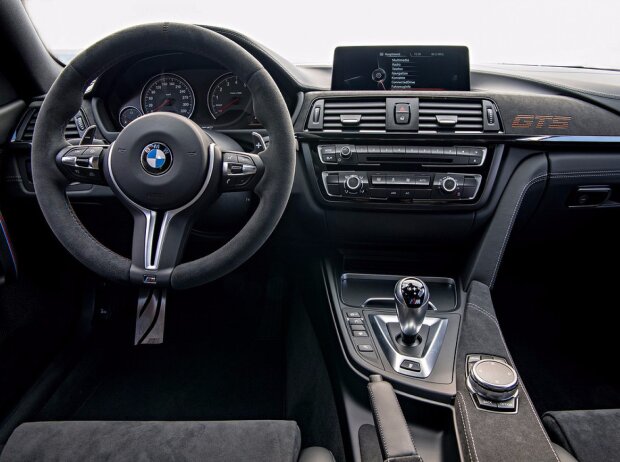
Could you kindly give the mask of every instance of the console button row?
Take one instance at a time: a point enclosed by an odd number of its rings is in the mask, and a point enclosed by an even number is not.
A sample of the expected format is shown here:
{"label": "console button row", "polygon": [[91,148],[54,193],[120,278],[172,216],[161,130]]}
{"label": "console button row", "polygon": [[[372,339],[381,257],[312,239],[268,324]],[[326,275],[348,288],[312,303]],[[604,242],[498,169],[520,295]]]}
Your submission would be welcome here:
{"label": "console button row", "polygon": [[370,340],[370,336],[366,328],[364,319],[360,311],[346,311],[345,314],[349,334],[355,348],[360,356],[378,366],[378,357]]}
{"label": "console button row", "polygon": [[371,183],[374,185],[393,185],[416,186],[424,186],[429,187],[431,183],[431,174],[397,174],[393,175],[373,174],[371,178]]}
{"label": "console button row", "polygon": [[[343,163],[348,164],[386,162],[400,162],[417,161],[425,163],[433,163],[433,156],[450,156],[452,164],[463,165],[481,165],[485,158],[487,149],[483,147],[461,146],[415,146],[393,145],[349,145],[319,145],[318,150],[321,161],[327,164],[334,164]],[[402,158],[381,159],[381,155],[406,155]],[[423,155],[423,159],[418,158]]]}

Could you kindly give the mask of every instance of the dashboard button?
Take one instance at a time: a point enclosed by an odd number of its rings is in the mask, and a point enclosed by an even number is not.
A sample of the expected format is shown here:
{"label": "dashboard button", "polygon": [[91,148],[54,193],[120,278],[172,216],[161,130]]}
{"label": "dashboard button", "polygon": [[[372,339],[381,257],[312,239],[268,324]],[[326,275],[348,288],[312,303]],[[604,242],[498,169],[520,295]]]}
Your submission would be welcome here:
{"label": "dashboard button", "polygon": [[406,149],[405,146],[393,146],[392,148],[392,152],[398,154],[404,154],[406,153]]}
{"label": "dashboard button", "polygon": [[370,197],[384,199],[388,197],[388,189],[372,188],[370,190]]}
{"label": "dashboard button", "polygon": [[386,183],[386,179],[385,176],[379,175],[373,175],[371,178],[372,183],[375,184],[384,184]]}
{"label": "dashboard button", "polygon": [[319,153],[324,154],[336,154],[336,149],[334,145],[322,145],[320,146],[319,147]]}
{"label": "dashboard button", "polygon": [[321,154],[321,158],[322,162],[327,163],[337,163],[337,158],[335,154]]}
{"label": "dashboard button", "polygon": [[444,154],[447,155],[456,155],[457,153],[456,147],[444,147]]}
{"label": "dashboard button", "polygon": [[419,147],[417,146],[407,146],[406,149],[406,153],[409,154],[418,154],[419,152]]}
{"label": "dashboard button", "polygon": [[331,195],[341,195],[341,191],[340,186],[339,184],[328,184],[327,187],[327,192]]}
{"label": "dashboard button", "polygon": [[431,178],[430,175],[420,175],[416,176],[416,185],[419,186],[430,186],[431,182]]}
{"label": "dashboard button", "polygon": [[383,153],[392,153],[392,147],[390,146],[380,146],[380,152]]}
{"label": "dashboard button", "polygon": [[329,173],[326,177],[326,183],[329,184],[339,184],[339,177],[338,173]]}
{"label": "dashboard button", "polygon": [[410,108],[409,104],[405,103],[395,103],[395,120],[396,124],[401,125],[405,125],[409,123],[410,119]]}
{"label": "dashboard button", "polygon": [[482,162],[482,157],[480,156],[472,156],[470,157],[469,158],[469,165],[480,165]]}
{"label": "dashboard button", "polygon": [[414,361],[408,360],[406,360],[401,363],[400,367],[407,370],[416,372],[420,372],[421,368],[420,363]]}
{"label": "dashboard button", "polygon": [[444,148],[442,147],[432,147],[432,154],[441,155],[445,154],[444,153]]}
{"label": "dashboard button", "polygon": [[254,165],[254,163],[251,157],[245,155],[239,154],[238,157],[238,163],[244,164],[247,165]]}
{"label": "dashboard button", "polygon": [[355,147],[355,151],[358,153],[368,153],[368,146],[364,145],[358,145],[356,146]]}
{"label": "dashboard button", "polygon": [[412,192],[414,192],[414,199],[431,199],[431,189],[416,189]]}
{"label": "dashboard button", "polygon": [[407,186],[408,185],[412,186],[416,184],[416,178],[413,174],[410,174],[406,175],[399,175],[397,178],[398,184]]}
{"label": "dashboard button", "polygon": [[400,176],[398,175],[387,175],[386,178],[385,184],[390,185],[398,185],[399,183]]}
{"label": "dashboard button", "polygon": [[461,156],[468,156],[473,155],[473,153],[472,148],[468,147],[458,147],[456,148],[457,152],[457,155]]}
{"label": "dashboard button", "polygon": [[224,153],[223,157],[223,161],[226,162],[238,163],[238,158],[237,154],[229,153]]}
{"label": "dashboard button", "polygon": [[383,147],[379,146],[369,146],[367,147],[368,151],[366,152],[371,153],[380,153],[382,152],[381,148]]}
{"label": "dashboard button", "polygon": [[410,190],[402,190],[401,193],[401,198],[410,199],[414,198],[414,190],[412,189],[408,189]]}
{"label": "dashboard button", "polygon": [[392,189],[387,191],[387,197],[390,198],[400,198],[401,196],[401,192],[400,190]]}
{"label": "dashboard button", "polygon": [[432,148],[427,146],[423,146],[419,147],[419,153],[422,154],[431,154],[432,152]]}

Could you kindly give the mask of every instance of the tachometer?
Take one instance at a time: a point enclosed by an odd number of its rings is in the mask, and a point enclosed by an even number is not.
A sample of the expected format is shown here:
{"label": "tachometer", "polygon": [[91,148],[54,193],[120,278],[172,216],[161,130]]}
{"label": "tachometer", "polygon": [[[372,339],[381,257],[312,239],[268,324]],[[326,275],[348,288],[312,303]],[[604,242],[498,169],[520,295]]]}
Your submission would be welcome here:
{"label": "tachometer", "polygon": [[234,112],[241,114],[246,111],[251,102],[251,94],[245,83],[238,76],[231,74],[225,74],[217,79],[210,88],[208,96],[209,100],[209,109],[212,116],[216,119],[225,114],[231,114]]}
{"label": "tachometer", "polygon": [[145,85],[141,96],[142,106],[144,113],[159,112],[173,112],[189,118],[192,114],[194,110],[195,104],[194,92],[186,80],[175,74],[161,74],[154,77]]}

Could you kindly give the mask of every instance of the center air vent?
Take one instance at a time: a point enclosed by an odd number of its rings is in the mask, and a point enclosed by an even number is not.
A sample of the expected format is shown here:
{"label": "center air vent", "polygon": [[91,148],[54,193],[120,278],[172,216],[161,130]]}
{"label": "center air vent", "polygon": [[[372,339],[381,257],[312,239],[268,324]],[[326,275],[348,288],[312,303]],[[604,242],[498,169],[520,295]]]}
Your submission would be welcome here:
{"label": "center air vent", "polygon": [[[381,132],[406,131],[424,133],[472,133],[499,132],[501,128],[498,111],[494,103],[489,100],[477,98],[426,97],[418,98],[409,95],[386,98],[359,99],[347,98],[322,99],[315,101],[311,109],[307,125],[308,130],[315,130],[345,132]],[[397,122],[395,112],[398,105],[408,107],[411,123]]]}
{"label": "center air vent", "polygon": [[420,99],[419,106],[419,132],[484,132],[483,107],[482,100],[449,100],[427,99]]}
{"label": "center air vent", "polygon": [[385,100],[364,101],[354,100],[325,100],[324,105],[323,126],[323,130],[353,131],[371,131],[373,130],[384,131],[386,126],[386,104]]}

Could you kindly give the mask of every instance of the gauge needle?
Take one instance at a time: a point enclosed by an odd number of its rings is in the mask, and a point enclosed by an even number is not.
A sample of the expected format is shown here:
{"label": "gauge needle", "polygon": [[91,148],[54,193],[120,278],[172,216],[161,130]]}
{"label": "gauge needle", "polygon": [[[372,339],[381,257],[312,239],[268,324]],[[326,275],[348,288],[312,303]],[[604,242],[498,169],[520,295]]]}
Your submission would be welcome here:
{"label": "gauge needle", "polygon": [[221,107],[219,112],[222,113],[226,111],[227,109],[236,104],[239,103],[240,99],[241,98],[234,98],[231,100],[226,104]]}
{"label": "gauge needle", "polygon": [[170,98],[165,98],[164,101],[155,108],[154,108],[152,112],[156,112],[163,108],[163,107],[171,105],[174,101],[174,100]]}

